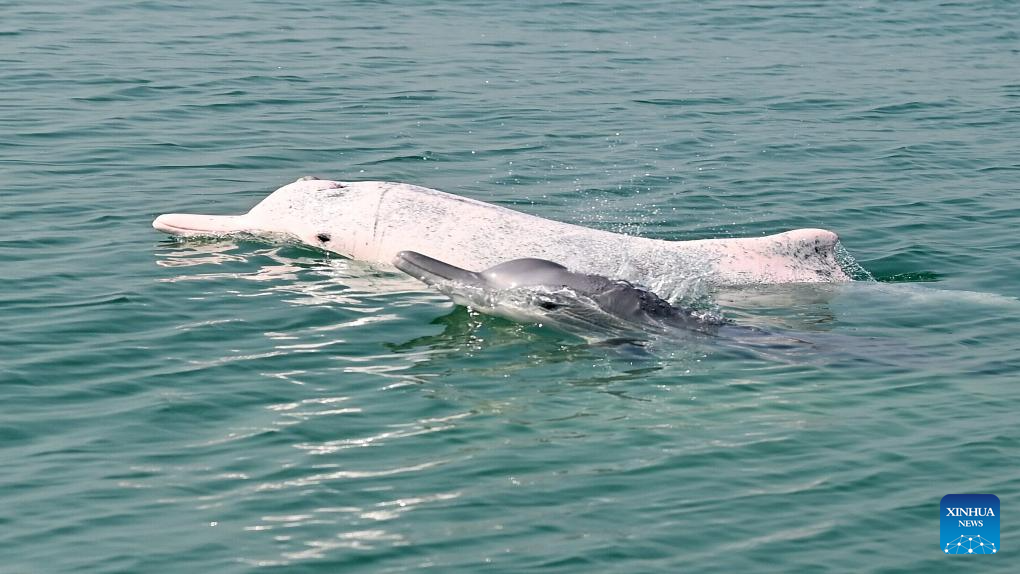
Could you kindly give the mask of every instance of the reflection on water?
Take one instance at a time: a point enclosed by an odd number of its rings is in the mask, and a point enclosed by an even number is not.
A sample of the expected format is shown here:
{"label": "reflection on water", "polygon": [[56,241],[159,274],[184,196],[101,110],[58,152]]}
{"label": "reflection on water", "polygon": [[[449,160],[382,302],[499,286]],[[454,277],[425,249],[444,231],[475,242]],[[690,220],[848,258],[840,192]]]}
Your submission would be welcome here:
{"label": "reflection on water", "polygon": [[[691,486],[704,475],[759,476],[742,460],[762,461],[791,452],[789,477],[772,487],[747,486],[727,493],[684,489],[668,506],[768,504],[778,496],[840,487],[834,473],[799,458],[806,435],[831,424],[832,392],[910,396],[927,388],[913,375],[940,362],[931,357],[954,337],[920,346],[894,336],[919,309],[967,302],[938,291],[898,294],[879,284],[775,286],[722,291],[711,294],[733,323],[715,333],[588,343],[571,335],[476,313],[400,274],[297,246],[220,241],[166,244],[158,256],[167,289],[198,288],[207,317],[184,316],[172,329],[204,352],[176,349],[184,365],[173,373],[174,385],[216,393],[229,410],[182,392],[165,416],[170,425],[192,411],[211,413],[188,428],[186,446],[119,480],[124,489],[159,492],[161,504],[193,509],[219,528],[232,528],[239,552],[232,558],[245,565],[290,566],[320,562],[346,564],[355,557],[444,543],[484,545],[508,532],[532,532],[521,510],[531,504],[583,516],[593,507],[614,509],[612,498],[652,476]],[[786,523],[775,540],[799,540],[827,529]],[[901,379],[876,385],[854,374],[878,370]],[[598,496],[578,495],[570,489],[586,483],[599,484]],[[733,547],[754,548],[772,539],[747,537]],[[450,527],[455,516],[473,517],[467,525]],[[867,330],[878,316],[884,323],[876,334]],[[224,422],[203,432],[203,419]],[[625,504],[643,504],[632,491]],[[192,464],[173,464],[174,457],[198,461]],[[867,308],[867,321],[853,322]]]}
{"label": "reflection on water", "polygon": [[[298,245],[276,245],[221,240],[205,242],[167,242],[157,261],[166,268],[187,270],[165,281],[205,281],[223,286],[223,296],[272,297],[281,304],[330,310],[314,321],[297,321],[290,330],[266,329],[264,335],[275,342],[272,350],[254,354],[231,354],[202,364],[273,357],[299,352],[328,352],[346,364],[342,371],[386,378],[387,385],[418,384],[442,373],[449,362],[463,363],[460,368],[481,376],[508,376],[543,365],[586,363],[611,371],[608,375],[585,374],[584,380],[616,380],[631,371],[630,365],[641,365],[632,377],[640,377],[648,364],[684,373],[696,372],[708,356],[813,364],[832,362],[844,359],[838,345],[819,337],[837,321],[831,304],[851,287],[843,285],[795,285],[750,287],[717,291],[714,295],[734,324],[704,334],[680,328],[665,332],[610,338],[591,344],[543,326],[519,324],[450,305],[445,298],[400,273],[333,256]],[[399,334],[411,311],[411,316],[426,319],[411,330],[421,334],[382,343],[391,356],[374,353],[353,354],[346,352],[360,330],[374,330],[381,326]],[[238,290],[238,279],[253,281],[254,286]],[[434,316],[440,308],[450,308],[445,314]]]}

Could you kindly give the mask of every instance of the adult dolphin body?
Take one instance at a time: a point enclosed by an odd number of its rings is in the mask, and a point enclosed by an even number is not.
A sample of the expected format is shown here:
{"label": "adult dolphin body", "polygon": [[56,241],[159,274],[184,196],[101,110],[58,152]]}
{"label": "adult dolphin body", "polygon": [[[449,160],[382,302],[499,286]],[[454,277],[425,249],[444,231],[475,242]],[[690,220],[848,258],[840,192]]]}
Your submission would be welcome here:
{"label": "adult dolphin body", "polygon": [[699,277],[712,285],[735,285],[804,282],[838,282],[850,280],[835,257],[836,234],[823,229],[799,229],[762,237],[684,241],[668,241],[618,234],[555,221],[444,192],[402,183],[380,182],[343,182],[304,177],[275,191],[243,215],[164,214],[152,222],[155,229],[179,236],[219,236],[245,234],[271,239],[295,240],[351,258],[389,266],[399,251],[420,251],[464,269],[483,269],[511,260],[530,257],[555,261],[576,272],[621,279],[658,289],[664,277]]}

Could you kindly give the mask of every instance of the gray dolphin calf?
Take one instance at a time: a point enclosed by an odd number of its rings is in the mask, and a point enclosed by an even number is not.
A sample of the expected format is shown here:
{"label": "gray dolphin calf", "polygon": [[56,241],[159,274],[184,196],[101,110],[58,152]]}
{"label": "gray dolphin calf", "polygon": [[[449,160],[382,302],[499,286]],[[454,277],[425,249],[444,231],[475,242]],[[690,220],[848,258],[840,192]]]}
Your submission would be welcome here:
{"label": "gray dolphin calf", "polygon": [[721,320],[701,316],[690,310],[673,306],[652,292],[621,280],[614,280],[603,276],[572,272],[564,266],[549,260],[530,258],[517,259],[499,264],[478,273],[464,269],[413,251],[400,251],[392,262],[398,269],[447,295],[456,303],[473,308],[481,312],[521,322],[546,324],[588,339],[614,337],[636,332],[661,331],[676,327],[705,332],[721,324]]}

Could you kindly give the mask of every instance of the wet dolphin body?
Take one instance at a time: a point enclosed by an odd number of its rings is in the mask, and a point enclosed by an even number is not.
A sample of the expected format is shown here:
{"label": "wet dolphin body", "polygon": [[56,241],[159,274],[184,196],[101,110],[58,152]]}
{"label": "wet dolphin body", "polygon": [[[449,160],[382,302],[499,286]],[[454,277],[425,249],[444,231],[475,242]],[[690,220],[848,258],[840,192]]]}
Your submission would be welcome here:
{"label": "wet dolphin body", "polygon": [[179,236],[222,236],[244,234],[271,239],[293,240],[355,259],[389,265],[400,250],[424,251],[453,265],[469,269],[483,269],[511,260],[530,257],[560,262],[576,272],[620,278],[658,289],[670,278],[698,278],[708,285],[731,285],[828,282],[841,282],[850,280],[835,258],[836,234],[822,229],[799,229],[764,237],[683,241],[668,241],[618,234],[545,219],[498,206],[418,186],[385,182],[342,182],[306,177],[278,189],[243,215],[162,214],[152,223],[155,229]]}
{"label": "wet dolphin body", "polygon": [[837,333],[814,332],[802,333],[738,324],[708,313],[699,313],[669,303],[652,292],[627,282],[596,275],[573,272],[562,265],[548,260],[527,258],[509,261],[478,272],[467,270],[412,251],[399,252],[393,262],[398,269],[436,289],[457,303],[483,313],[519,322],[546,325],[593,342],[612,345],[633,344],[652,350],[674,351],[683,348],[676,343],[711,342],[713,350],[725,349],[749,357],[798,364],[821,357],[886,362],[897,365],[917,359],[917,351],[897,348],[888,341],[844,336]]}
{"label": "wet dolphin body", "polygon": [[613,280],[603,276],[572,272],[562,265],[548,260],[533,258],[523,258],[502,263],[480,272],[473,272],[412,251],[401,251],[392,262],[400,270],[447,295],[457,303],[485,313],[527,323],[552,324],[560,329],[587,337],[618,337],[623,334],[677,328],[708,332],[723,324],[682,308],[673,306],[652,292],[621,280]]}

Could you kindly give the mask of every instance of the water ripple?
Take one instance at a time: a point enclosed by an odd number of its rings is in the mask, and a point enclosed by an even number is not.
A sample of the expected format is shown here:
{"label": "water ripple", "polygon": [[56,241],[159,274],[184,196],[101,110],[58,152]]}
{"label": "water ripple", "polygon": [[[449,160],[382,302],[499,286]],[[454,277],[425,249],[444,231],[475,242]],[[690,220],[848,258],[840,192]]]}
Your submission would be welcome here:
{"label": "water ripple", "polygon": [[[76,3],[12,3],[0,23],[0,219],[3,223],[0,344],[2,547],[5,568],[20,572],[248,572],[256,568],[329,572],[478,571],[939,571],[943,558],[905,550],[931,547],[937,530],[931,514],[946,492],[994,492],[1008,509],[1020,499],[1008,465],[1020,452],[1015,432],[1017,277],[1016,134],[1020,125],[1015,13],[1012,3],[712,3],[573,1],[517,4],[281,1],[245,4],[88,0]],[[331,178],[406,181],[462,194],[544,217],[669,240],[762,235],[797,227],[831,227],[858,268],[856,284],[699,291],[697,277],[657,289],[691,294],[735,322],[806,341],[794,350],[732,339],[593,346],[555,332],[474,314],[398,274],[301,246],[242,239],[177,242],[155,235],[149,222],[163,212],[243,213],[277,186],[309,173]],[[982,567],[1011,572],[1008,561]]]}

